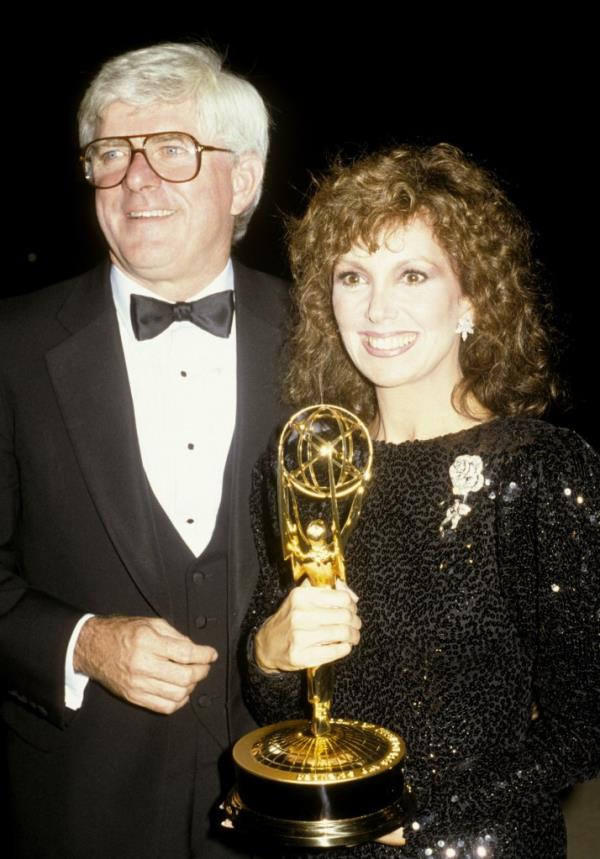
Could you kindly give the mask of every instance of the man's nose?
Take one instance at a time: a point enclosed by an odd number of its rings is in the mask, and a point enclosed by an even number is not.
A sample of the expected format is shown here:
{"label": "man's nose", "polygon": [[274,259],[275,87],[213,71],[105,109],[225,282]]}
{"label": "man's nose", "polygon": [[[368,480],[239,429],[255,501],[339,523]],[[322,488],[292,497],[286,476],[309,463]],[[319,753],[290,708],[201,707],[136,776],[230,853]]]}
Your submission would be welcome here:
{"label": "man's nose", "polygon": [[138,191],[148,187],[156,187],[160,184],[161,180],[157,173],[151,167],[144,150],[139,149],[134,151],[123,182],[131,191]]}

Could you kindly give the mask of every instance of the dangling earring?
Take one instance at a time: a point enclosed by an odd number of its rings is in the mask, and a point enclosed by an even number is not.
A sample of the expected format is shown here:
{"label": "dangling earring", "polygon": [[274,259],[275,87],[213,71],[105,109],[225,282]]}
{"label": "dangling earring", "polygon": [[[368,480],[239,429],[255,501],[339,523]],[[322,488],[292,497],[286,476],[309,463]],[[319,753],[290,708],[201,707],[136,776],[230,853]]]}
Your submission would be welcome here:
{"label": "dangling earring", "polygon": [[325,404],[323,390],[323,385],[322,368],[320,368],[318,372],[318,385],[320,401],[321,405]]}
{"label": "dangling earring", "polygon": [[462,316],[458,320],[455,332],[460,335],[463,341],[465,341],[469,335],[474,333],[474,321],[471,313],[467,312]]}

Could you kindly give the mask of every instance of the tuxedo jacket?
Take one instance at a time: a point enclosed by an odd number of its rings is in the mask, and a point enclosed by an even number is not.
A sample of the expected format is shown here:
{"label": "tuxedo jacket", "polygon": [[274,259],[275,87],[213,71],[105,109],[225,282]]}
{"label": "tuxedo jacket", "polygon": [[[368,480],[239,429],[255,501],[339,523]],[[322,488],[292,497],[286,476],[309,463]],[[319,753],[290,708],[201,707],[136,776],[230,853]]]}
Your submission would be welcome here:
{"label": "tuxedo jacket", "polygon": [[[98,832],[104,808],[123,807],[123,821],[112,820],[110,826],[123,827],[123,839],[134,833],[140,856],[152,856],[165,782],[170,719],[126,703],[90,680],[82,708],[74,713],[64,707],[64,659],[69,638],[81,613],[172,617],[169,571],[156,544],[151,495],[141,461],[131,395],[110,284],[108,265],[32,295],[4,302],[0,315],[0,667],[3,695],[2,712],[10,742],[12,774],[20,797],[27,795],[32,816],[42,815],[51,831],[53,817],[61,817],[61,828],[84,840],[87,832]],[[280,336],[286,313],[287,291],[284,282],[234,264],[237,350],[237,416],[229,463],[231,478],[228,548],[228,678],[236,700],[229,703],[233,734],[240,734],[252,726],[235,690],[239,628],[256,580],[256,561],[249,521],[248,504],[252,466],[281,417],[277,401]],[[89,844],[86,856],[102,855],[100,847]]]}

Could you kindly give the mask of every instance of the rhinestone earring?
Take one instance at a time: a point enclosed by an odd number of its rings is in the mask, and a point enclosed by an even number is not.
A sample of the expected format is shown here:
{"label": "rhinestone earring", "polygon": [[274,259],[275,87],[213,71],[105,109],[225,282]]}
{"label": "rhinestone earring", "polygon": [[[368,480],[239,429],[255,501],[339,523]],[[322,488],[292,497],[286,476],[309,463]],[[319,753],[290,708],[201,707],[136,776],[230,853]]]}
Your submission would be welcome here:
{"label": "rhinestone earring", "polygon": [[458,320],[455,332],[460,335],[463,341],[465,341],[469,335],[474,333],[474,321],[470,311],[461,316]]}

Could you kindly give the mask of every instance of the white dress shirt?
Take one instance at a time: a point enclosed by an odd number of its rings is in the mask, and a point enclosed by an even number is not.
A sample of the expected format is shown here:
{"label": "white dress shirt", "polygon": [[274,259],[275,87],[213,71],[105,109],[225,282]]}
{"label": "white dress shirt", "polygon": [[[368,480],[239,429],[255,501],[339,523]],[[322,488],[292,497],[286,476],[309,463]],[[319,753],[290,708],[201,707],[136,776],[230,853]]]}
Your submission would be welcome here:
{"label": "white dress shirt", "polygon": [[[208,544],[213,532],[221,499],[223,475],[234,429],[236,408],[236,358],[235,319],[229,339],[216,337],[188,321],[174,322],[163,333],[149,340],[137,341],[132,329],[130,314],[130,297],[133,292],[155,298],[156,294],[142,287],[113,267],[111,281],[133,402],[138,437],[143,465],[150,485],[160,505],[193,553],[198,557]],[[233,288],[233,269],[230,261],[225,269],[211,284],[189,301]]]}
{"label": "white dress shirt", "polygon": [[[130,314],[130,300],[133,292],[157,299],[157,295],[140,285],[113,266],[111,273],[111,284],[134,408],[135,420],[143,467],[154,495],[176,529],[195,556],[199,556],[211,540],[221,499],[224,470],[234,430],[236,414],[236,351],[235,318],[229,338],[218,338],[188,321],[174,322],[163,332],[150,340],[138,341],[133,332]],[[72,635],[67,652],[65,679],[65,704],[72,709],[80,708],[88,678],[73,671],[72,658],[78,634],[88,615],[79,622]],[[233,290],[233,267],[229,260],[226,267],[213,282],[188,300],[192,301],[225,290]]]}

